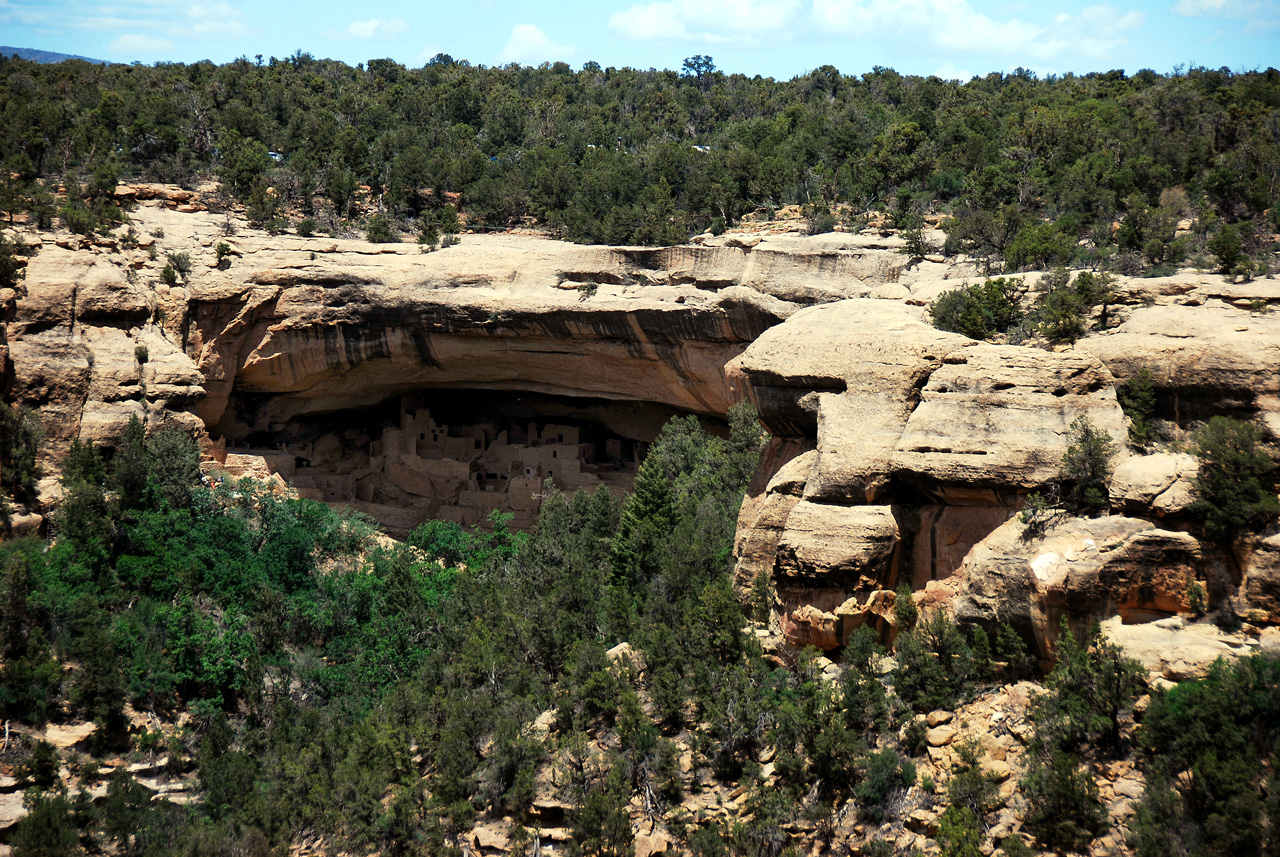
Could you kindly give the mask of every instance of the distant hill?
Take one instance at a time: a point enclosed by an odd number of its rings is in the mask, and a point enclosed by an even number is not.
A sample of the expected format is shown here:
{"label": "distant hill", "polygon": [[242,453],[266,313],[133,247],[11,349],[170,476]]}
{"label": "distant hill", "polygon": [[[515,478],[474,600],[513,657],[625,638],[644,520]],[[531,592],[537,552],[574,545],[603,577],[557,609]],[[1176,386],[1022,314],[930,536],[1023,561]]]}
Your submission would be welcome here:
{"label": "distant hill", "polygon": [[75,59],[97,64],[110,64],[106,61],[77,55],[72,55],[35,49],[7,46],[0,46],[0,55],[7,58],[16,55],[23,59],[41,63],[56,63],[66,60]]}

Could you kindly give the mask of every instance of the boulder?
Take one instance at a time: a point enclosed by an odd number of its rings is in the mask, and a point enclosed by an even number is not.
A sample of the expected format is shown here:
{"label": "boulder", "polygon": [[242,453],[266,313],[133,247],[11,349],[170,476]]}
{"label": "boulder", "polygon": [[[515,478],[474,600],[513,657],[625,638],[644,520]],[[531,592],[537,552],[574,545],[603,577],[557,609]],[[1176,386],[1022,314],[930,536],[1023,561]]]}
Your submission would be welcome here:
{"label": "boulder", "polygon": [[1015,505],[1019,496],[1054,479],[1071,438],[1070,423],[1082,416],[1115,439],[1120,450],[1124,450],[1124,417],[1116,398],[1111,374],[1095,357],[1075,352],[1051,352],[1025,347],[981,344],[949,353],[924,386],[919,406],[913,410],[893,453],[893,475],[951,505]]}
{"label": "boulder", "polygon": [[1131,456],[1116,467],[1109,487],[1112,505],[1123,512],[1131,514],[1150,514],[1160,517],[1183,514],[1195,499],[1193,481],[1198,471],[1198,463],[1193,456],[1181,453],[1156,453],[1151,455]]}
{"label": "boulder", "polygon": [[991,626],[1006,621],[1026,638],[1035,640],[1042,655],[1050,658],[1063,617],[1077,634],[1087,633],[1092,624],[1118,615],[1131,623],[1190,611],[1188,588],[1204,563],[1199,542],[1189,534],[1159,529],[1149,521],[1116,516],[1091,519],[1068,519],[1040,534],[1030,532],[1017,518],[1010,520],[973,548],[961,569],[959,590],[951,604],[957,619]]}
{"label": "boulder", "polygon": [[1203,677],[1214,662],[1220,658],[1231,660],[1252,651],[1243,645],[1240,635],[1226,634],[1208,621],[1190,624],[1161,621],[1137,624],[1125,624],[1120,616],[1115,616],[1101,623],[1103,637],[1124,649],[1126,654],[1142,663],[1152,678],[1158,677],[1175,682]]}
{"label": "boulder", "polygon": [[951,743],[959,733],[959,730],[954,726],[947,724],[935,727],[927,730],[926,735],[926,739],[930,747],[938,747],[945,746]]}
{"label": "boulder", "polygon": [[850,584],[855,586],[864,581],[874,583],[884,576],[898,543],[899,529],[892,509],[887,506],[837,506],[801,501],[792,508],[778,544],[775,573],[778,578],[790,581],[799,578],[817,579],[826,585]]}
{"label": "boulder", "polygon": [[1240,564],[1243,574],[1242,591],[1245,611],[1263,621],[1280,624],[1280,533],[1264,537],[1247,539],[1242,546]]}

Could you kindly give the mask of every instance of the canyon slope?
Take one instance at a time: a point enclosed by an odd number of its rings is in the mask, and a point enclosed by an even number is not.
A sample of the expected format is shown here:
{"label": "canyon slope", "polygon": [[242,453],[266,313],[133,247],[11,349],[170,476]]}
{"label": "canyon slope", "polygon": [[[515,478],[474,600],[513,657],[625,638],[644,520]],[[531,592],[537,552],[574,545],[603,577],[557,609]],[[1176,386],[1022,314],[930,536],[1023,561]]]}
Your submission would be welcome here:
{"label": "canyon slope", "polygon": [[[900,240],[876,233],[805,238],[783,228],[768,236],[724,236],[699,245],[658,249],[579,246],[532,235],[464,235],[460,243],[428,253],[416,244],[372,244],[363,240],[266,234],[234,216],[207,212],[195,193],[170,187],[120,187],[119,195],[139,199],[129,224],[112,236],[83,237],[61,232],[19,235],[32,249],[20,288],[6,296],[5,337],[9,351],[8,395],[39,413],[46,429],[44,493],[55,498],[57,463],[75,437],[112,446],[135,415],[153,428],[174,421],[201,434],[209,457],[233,475],[280,475],[309,497],[357,506],[397,533],[438,515],[473,525],[493,509],[514,513],[520,526],[531,523],[530,499],[547,476],[566,489],[604,484],[626,489],[638,455],[671,415],[691,412],[715,423],[743,393],[733,387],[723,367],[764,332],[804,306],[888,291],[897,298],[909,259],[893,251]],[[427,441],[428,427],[470,448]],[[542,454],[526,451],[550,444],[565,447]],[[945,276],[949,266],[929,265],[934,276]]]}
{"label": "canyon slope", "polygon": [[[154,427],[171,420],[199,432],[212,465],[233,475],[279,476],[306,496],[363,509],[397,535],[434,516],[474,525],[496,508],[530,525],[545,478],[568,490],[605,485],[625,491],[646,445],[670,415],[690,412],[715,425],[735,401],[751,398],[773,438],[738,521],[736,581],[743,599],[759,580],[771,587],[773,620],[789,643],[837,650],[856,626],[869,620],[891,636],[893,590],[905,581],[923,602],[947,604],[960,618],[992,626],[1009,622],[1048,657],[1061,618],[1080,625],[1117,615],[1138,622],[1188,612],[1191,584],[1203,585],[1213,605],[1268,621],[1280,611],[1280,553],[1266,533],[1226,548],[1200,541],[1186,515],[1195,463],[1181,447],[1197,424],[1217,413],[1249,419],[1273,441],[1280,433],[1280,316],[1265,311],[1280,301],[1276,280],[1237,283],[1189,270],[1168,278],[1118,280],[1119,304],[1106,328],[1057,349],[977,342],[930,326],[926,306],[940,293],[981,277],[966,259],[910,258],[887,229],[803,236],[795,225],[777,224],[661,249],[578,246],[528,234],[465,235],[457,245],[426,253],[417,244],[264,234],[231,215],[209,213],[188,192],[151,188],[116,237],[22,233],[32,252],[20,288],[4,296],[8,396],[40,412],[47,433],[45,499],[55,500],[57,462],[76,436],[111,446],[135,414]],[[1031,534],[1015,517],[1030,493],[1052,480],[1080,415],[1110,435],[1121,450],[1111,490],[1115,515]],[[1167,445],[1149,456],[1130,453],[1115,387],[1144,368],[1152,374]],[[166,284],[162,272],[170,257],[186,270]],[[43,508],[21,519],[36,527]]]}

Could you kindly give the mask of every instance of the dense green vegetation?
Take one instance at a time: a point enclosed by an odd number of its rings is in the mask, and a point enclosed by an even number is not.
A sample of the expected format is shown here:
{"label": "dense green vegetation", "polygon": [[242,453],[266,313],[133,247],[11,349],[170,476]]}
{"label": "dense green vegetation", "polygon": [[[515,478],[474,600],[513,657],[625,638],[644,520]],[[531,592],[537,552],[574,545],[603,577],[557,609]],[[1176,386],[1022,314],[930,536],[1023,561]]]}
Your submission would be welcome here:
{"label": "dense green vegetation", "polygon": [[[668,423],[646,458],[630,498],[580,492],[570,498],[549,488],[538,522],[527,536],[509,533],[498,515],[483,532],[434,521],[416,529],[405,544],[379,542],[369,524],[316,503],[279,498],[250,483],[202,485],[193,441],[173,427],[147,432],[135,421],[110,461],[90,445],[75,444],[62,469],[65,495],[51,543],[20,539],[0,545],[0,706],[15,721],[92,718],[94,754],[168,754],[170,773],[194,772],[204,800],[187,808],[157,801],[123,770],[110,775],[105,800],[67,789],[56,773],[69,760],[88,784],[97,762],[22,739],[7,750],[33,811],[10,838],[20,856],[109,848],[137,855],[260,853],[313,834],[364,853],[439,854],[482,813],[523,817],[539,789],[538,773],[551,763],[575,854],[631,854],[631,800],[659,814],[680,803],[679,746],[691,747],[693,768],[727,781],[756,782],[762,751],[773,754],[774,781],[747,790],[748,821],[674,827],[693,854],[780,855],[795,823],[832,825],[836,808],[851,800],[866,824],[890,817],[917,779],[914,757],[925,750],[923,712],[958,704],[989,687],[1028,675],[1027,651],[1011,627],[1000,627],[994,650],[983,628],[960,629],[940,610],[917,611],[906,592],[895,605],[897,670],[884,677],[881,637],[867,625],[852,633],[838,680],[829,681],[812,649],[783,667],[741,630],[745,619],[729,582],[734,518],[763,441],[751,410],[735,407],[727,440],[710,436],[692,416]],[[1119,747],[1118,726],[1132,697],[1133,681],[1109,682],[1112,651],[1096,642],[1077,650],[1068,637],[1041,719],[1056,753]],[[966,854],[995,806],[996,781],[979,766],[980,748],[964,745],[946,787],[945,846]],[[124,704],[188,724],[175,732],[129,731]],[[1066,787],[1053,777],[1025,785],[1032,806],[1055,815]],[[606,652],[626,641],[631,654]]]}
{"label": "dense green vegetation", "polygon": [[1276,497],[1277,467],[1269,452],[1261,446],[1261,433],[1256,426],[1223,416],[1215,416],[1196,433],[1195,451],[1199,460],[1199,469],[1195,484],[1199,498],[1189,510],[1202,519],[1205,531],[1211,538],[1228,539],[1240,533],[1261,531],[1280,515],[1280,502]]}
{"label": "dense green vegetation", "polygon": [[929,306],[931,321],[936,328],[959,333],[975,339],[990,340],[1002,335],[1011,343],[1020,344],[1037,335],[1047,342],[1074,342],[1085,334],[1091,324],[1102,330],[1110,325],[1109,308],[1115,299],[1112,290],[1113,276],[1083,270],[1073,277],[1067,268],[1059,267],[1039,278],[1038,287],[1039,293],[1033,301],[1027,302],[1028,287],[1023,279],[1012,277],[987,278],[981,283],[966,285],[942,293]]}
{"label": "dense green vegetation", "polygon": [[1141,731],[1143,748],[1150,761],[1147,787],[1132,827],[1130,843],[1139,857],[1162,855],[1237,855],[1247,857],[1275,853],[1280,846],[1280,785],[1274,773],[1274,751],[1280,732],[1280,660],[1265,655],[1228,664],[1219,660],[1204,680],[1182,683],[1166,692],[1154,694]]}
{"label": "dense green vegetation", "polygon": [[[954,212],[947,244],[1019,270],[1113,257],[1122,268],[1158,268],[1208,248],[1222,269],[1235,272],[1267,244],[1278,197],[1280,71],[1240,73],[1196,67],[1167,77],[1147,70],[1044,78],[1022,70],[959,82],[902,75],[882,67],[858,77],[824,66],[789,82],[719,73],[705,56],[677,72],[566,66],[485,68],[440,55],[417,70],[380,58],[355,68],[301,54],[216,65],[101,66],[72,61],[47,66],[8,58],[0,66],[0,211],[31,210],[46,224],[57,214],[79,232],[120,218],[109,194],[117,176],[185,183],[213,174],[261,222],[284,226],[287,214],[341,230],[353,215],[375,215],[379,239],[436,229],[451,192],[472,223],[502,227],[532,217],[577,241],[671,243],[707,227],[733,225],[747,212],[798,202],[829,230],[832,205],[846,202],[854,212],[886,207],[909,230],[928,207]],[[1196,220],[1195,234],[1175,239],[1174,226],[1183,217]],[[62,181],[67,200],[57,204],[49,191]]]}
{"label": "dense green vegetation", "polygon": [[[195,766],[206,797],[200,813],[149,802],[126,775],[116,775],[105,808],[96,807],[35,772],[26,777],[38,810],[23,827],[21,853],[45,853],[37,840],[116,842],[129,853],[162,854],[283,841],[306,831],[324,833],[360,848],[392,847],[439,854],[428,837],[465,822],[481,807],[520,810],[532,799],[532,771],[551,749],[527,733],[530,721],[554,706],[565,752],[580,752],[589,731],[612,727],[623,739],[626,780],[586,776],[576,787],[583,841],[643,782],[668,795],[672,747],[659,730],[678,730],[696,710],[702,717],[720,693],[753,692],[761,675],[780,690],[790,680],[769,671],[740,635],[743,618],[728,581],[733,522],[762,441],[753,413],[737,409],[727,441],[709,436],[692,417],[669,424],[643,465],[639,489],[626,503],[608,493],[548,494],[537,527],[527,536],[509,533],[500,515],[481,533],[438,522],[419,527],[404,545],[379,544],[370,525],[314,502],[280,499],[250,483],[201,486],[194,441],[172,427],[147,434],[136,420],[110,462],[93,446],[75,444],[62,468],[65,493],[52,542],[13,540],[0,547],[4,665],[0,673],[0,703],[6,716],[32,724],[69,717],[94,719],[99,751],[155,748],[156,734],[128,735],[122,705],[192,721],[168,749]],[[630,641],[646,665],[646,682],[612,666],[603,653],[619,641]],[[737,722],[719,722],[725,765],[744,758],[754,739],[733,737]],[[44,744],[15,751],[37,764]],[[653,719],[637,706],[639,689],[652,701]]]}
{"label": "dense green vegetation", "polygon": [[[729,580],[735,514],[763,444],[753,413],[739,406],[726,439],[710,436],[692,416],[669,422],[645,459],[630,497],[548,490],[538,522],[528,535],[510,533],[500,515],[483,531],[435,521],[417,528],[403,545],[379,539],[369,523],[314,502],[282,499],[249,482],[208,486],[199,479],[195,443],[178,429],[132,423],[114,456],[77,442],[63,464],[64,499],[52,541],[20,540],[0,544],[0,708],[15,722],[93,719],[92,754],[145,758],[166,751],[169,773],[193,773],[203,800],[186,808],[157,800],[122,769],[112,773],[98,802],[62,783],[58,765],[70,762],[82,785],[94,781],[97,761],[22,738],[5,751],[33,811],[9,838],[20,856],[114,849],[129,855],[264,853],[311,835],[362,853],[443,854],[480,815],[524,817],[552,769],[575,854],[631,854],[633,800],[662,815],[686,797],[679,754],[701,775],[745,784],[746,819],[735,824],[667,822],[693,854],[780,857],[797,829],[831,830],[842,806],[867,826],[895,817],[913,785],[944,807],[936,839],[944,854],[973,855],[1000,800],[978,744],[959,743],[945,787],[917,776],[916,759],[926,748],[925,712],[955,707],[996,686],[1029,676],[1031,659],[1013,628],[958,627],[942,610],[917,608],[904,588],[894,602],[893,670],[879,634],[867,624],[855,629],[842,652],[843,669],[833,681],[812,649],[782,664],[749,635]],[[1143,729],[1132,731],[1130,709],[1145,685],[1142,668],[1093,633],[1079,642],[1064,623],[1045,693],[1034,699],[1022,792],[1024,828],[1046,848],[1079,849],[1109,825],[1092,767],[1129,756],[1134,735],[1152,778],[1130,835],[1140,853],[1262,853],[1273,810],[1258,794],[1277,723],[1275,664],[1262,658],[1216,667],[1207,680],[1153,696]],[[168,734],[129,727],[125,704],[188,725]],[[1087,425],[1080,425],[1075,455],[1089,457]],[[1002,844],[1006,854],[1026,853],[1016,837]],[[767,751],[774,778],[757,778]]]}

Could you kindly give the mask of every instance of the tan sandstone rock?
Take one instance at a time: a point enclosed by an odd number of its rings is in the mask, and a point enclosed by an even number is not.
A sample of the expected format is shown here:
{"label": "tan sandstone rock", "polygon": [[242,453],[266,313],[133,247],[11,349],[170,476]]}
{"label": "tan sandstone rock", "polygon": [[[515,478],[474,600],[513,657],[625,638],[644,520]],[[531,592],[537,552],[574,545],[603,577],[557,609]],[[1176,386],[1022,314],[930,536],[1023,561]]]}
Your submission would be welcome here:
{"label": "tan sandstone rock", "polygon": [[1198,464],[1194,456],[1178,453],[1156,453],[1151,455],[1131,456],[1116,467],[1110,485],[1110,496],[1113,506],[1127,513],[1149,513],[1161,517],[1183,513],[1195,498],[1192,481],[1198,471]]}
{"label": "tan sandstone rock", "polygon": [[1092,623],[1118,615],[1134,622],[1189,611],[1187,591],[1203,559],[1198,540],[1185,533],[1160,530],[1150,521],[1116,516],[1091,519],[1068,519],[1039,536],[1028,536],[1025,526],[1016,519],[1010,520],[973,548],[962,567],[960,589],[952,604],[957,619],[988,624],[1007,622],[1038,643],[1042,656],[1050,656],[1062,617],[1078,634],[1087,632]]}
{"label": "tan sandstone rock", "polygon": [[1125,437],[1124,418],[1115,396],[1111,374],[1099,361],[1085,354],[1049,352],[1031,348],[981,344],[948,354],[940,367],[931,374],[897,444],[892,461],[895,475],[951,505],[1009,505],[1021,494],[1054,479],[1070,439],[1070,424],[1081,415],[1120,442]]}
{"label": "tan sandstone rock", "polygon": [[1260,315],[1215,301],[1201,306],[1155,306],[1135,308],[1127,321],[1107,334],[1084,338],[1076,347],[1100,358],[1118,379],[1124,380],[1147,368],[1159,393],[1158,417],[1173,420],[1185,426],[1228,408],[1254,412],[1272,436],[1280,436],[1280,374],[1274,370],[1280,363],[1280,317],[1275,313]]}
{"label": "tan sandstone rock", "polygon": [[1249,651],[1240,643],[1239,637],[1224,633],[1208,621],[1188,625],[1181,621],[1160,621],[1138,624],[1125,624],[1120,616],[1115,616],[1101,623],[1103,637],[1120,646],[1127,655],[1141,662],[1151,676],[1176,682],[1203,677],[1218,658],[1232,660]]}
{"label": "tan sandstone rock", "polygon": [[1280,533],[1268,537],[1248,539],[1242,546],[1240,564],[1244,574],[1242,587],[1245,610],[1251,613],[1258,613],[1263,620],[1270,622],[1280,622]]}
{"label": "tan sandstone rock", "polygon": [[[874,300],[849,300],[802,310],[765,333],[726,369],[755,399],[764,422],[777,434],[787,435],[798,465],[774,459],[764,489],[757,483],[739,518],[738,587],[765,572],[777,583],[779,622],[791,643],[843,640],[851,628],[841,620],[841,605],[906,578],[918,589],[954,573],[971,547],[1009,519],[1025,494],[1055,477],[1069,442],[1071,422],[1082,415],[1119,440],[1125,431],[1110,372],[1090,354],[981,344],[933,328],[913,306]],[[902,492],[918,492],[934,502],[923,505],[886,506],[885,499]]]}

